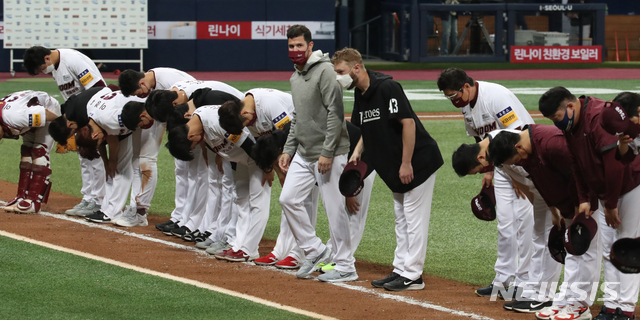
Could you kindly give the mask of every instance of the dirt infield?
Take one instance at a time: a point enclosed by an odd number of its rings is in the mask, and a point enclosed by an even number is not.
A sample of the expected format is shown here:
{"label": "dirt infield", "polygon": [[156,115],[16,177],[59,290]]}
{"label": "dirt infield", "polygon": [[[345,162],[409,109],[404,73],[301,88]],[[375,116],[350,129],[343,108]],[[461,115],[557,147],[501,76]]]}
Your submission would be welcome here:
{"label": "dirt infield", "polygon": [[[356,288],[365,288],[364,292],[311,280],[299,280],[293,275],[246,263],[230,263],[191,251],[73,222],[42,215],[21,215],[0,211],[0,229],[34,239],[112,259],[161,272],[199,281],[287,305],[342,319],[466,319],[470,318],[485,319],[534,319],[533,315],[503,311],[501,299],[492,303],[488,298],[477,297],[474,293],[476,286],[426,275],[423,278],[426,284],[425,290],[399,293],[390,293],[380,289],[373,289],[369,281],[384,277],[391,271],[390,267],[357,261],[356,266],[360,279],[350,285]],[[165,236],[154,228],[154,224],[166,221],[165,217],[149,215],[149,227],[117,228],[134,233],[185,245],[192,245],[174,237]],[[67,195],[53,193],[42,211],[60,214],[81,200]],[[0,199],[6,201],[14,196],[17,185],[0,180]],[[260,246],[261,255],[267,255],[273,247],[275,241],[263,239]],[[387,293],[389,297],[410,298],[413,304],[383,297],[375,293]],[[591,310],[595,316],[600,308],[595,307]],[[435,310],[439,306],[447,309],[442,311]],[[455,310],[459,314],[454,314],[449,310]]]}

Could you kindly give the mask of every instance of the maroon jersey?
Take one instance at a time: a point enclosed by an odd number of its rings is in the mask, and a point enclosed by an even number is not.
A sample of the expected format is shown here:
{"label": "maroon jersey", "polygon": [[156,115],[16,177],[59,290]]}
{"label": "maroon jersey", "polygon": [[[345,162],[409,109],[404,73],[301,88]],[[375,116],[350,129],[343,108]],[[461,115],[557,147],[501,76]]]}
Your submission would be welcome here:
{"label": "maroon jersey", "polygon": [[565,218],[573,218],[575,207],[578,203],[578,199],[576,187],[572,174],[572,170],[573,158],[567,146],[567,143],[561,130],[552,125],[541,125],[533,124],[527,127],[531,141],[532,153],[528,158],[523,160],[520,164],[529,174],[532,181],[548,206],[557,208]]}
{"label": "maroon jersey", "polygon": [[574,173],[581,202],[583,201],[587,193],[595,194],[599,199],[604,201],[606,208],[611,209],[617,208],[617,203],[620,196],[635,188],[640,182],[640,157],[627,165],[616,159],[617,137],[606,132],[601,125],[600,113],[608,102],[597,98],[581,96],[580,100],[582,107],[578,123],[568,132],[564,132],[567,144],[575,162]]}

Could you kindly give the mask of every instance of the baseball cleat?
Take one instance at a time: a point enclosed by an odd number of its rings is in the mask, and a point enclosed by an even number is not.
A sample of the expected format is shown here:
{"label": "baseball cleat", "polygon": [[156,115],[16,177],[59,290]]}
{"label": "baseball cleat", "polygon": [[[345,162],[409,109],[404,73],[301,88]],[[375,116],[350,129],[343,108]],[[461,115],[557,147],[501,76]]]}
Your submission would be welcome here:
{"label": "baseball cleat", "polygon": [[273,253],[271,253],[266,256],[258,258],[253,261],[256,265],[265,266],[275,265],[278,261],[278,260]]}
{"label": "baseball cleat", "polygon": [[[579,305],[566,305],[560,312],[550,319],[557,320],[591,320],[592,318],[589,308],[585,306]],[[622,319],[624,318],[615,317],[613,319]]]}
{"label": "baseball cleat", "polygon": [[382,286],[387,290],[392,291],[420,290],[424,289],[425,285],[422,279],[422,276],[415,280],[411,280],[407,278],[401,276],[396,279],[392,281],[386,283]]}
{"label": "baseball cleat", "polygon": [[180,238],[186,234],[189,233],[191,233],[191,231],[188,227],[184,226],[176,228],[172,230],[171,229],[171,234]]}
{"label": "baseball cleat", "polygon": [[81,202],[76,205],[72,208],[65,211],[65,214],[70,215],[77,215],[74,213],[80,209],[83,209],[87,207],[89,204],[91,202],[84,199],[82,199]]}
{"label": "baseball cleat", "polygon": [[331,249],[325,246],[325,249],[319,256],[312,260],[306,259],[296,274],[296,277],[302,279],[307,278],[317,269],[319,264],[323,262],[325,263],[329,263],[331,258]]}
{"label": "baseball cleat", "polygon": [[552,306],[553,302],[551,301],[544,302],[534,301],[519,301],[515,300],[518,302],[513,305],[512,310],[517,312],[526,313],[535,313],[543,309],[544,308]]}
{"label": "baseball cleat", "polygon": [[197,242],[195,245],[195,247],[201,249],[205,249],[205,250],[210,247],[210,246],[214,244],[214,242],[212,239],[208,238],[206,240],[201,242]]}
{"label": "baseball cleat", "polygon": [[282,269],[295,269],[300,268],[301,264],[300,261],[290,256],[289,256],[284,259],[276,263],[275,264],[276,267]]}
{"label": "baseball cleat", "polygon": [[323,282],[346,282],[355,281],[358,279],[358,275],[355,271],[353,272],[341,272],[337,270],[333,269],[329,271],[319,276],[318,275],[318,280],[322,281]]}
{"label": "baseball cleat", "polygon": [[99,223],[110,223],[112,222],[110,218],[107,215],[100,211],[90,215],[85,216],[85,219],[88,221]]}
{"label": "baseball cleat", "polygon": [[212,255],[217,255],[222,254],[225,250],[229,250],[232,246],[225,240],[227,239],[224,239],[217,242],[215,242],[206,249],[206,252]]}
{"label": "baseball cleat", "polygon": [[553,319],[554,316],[561,312],[561,310],[565,307],[563,306],[551,305],[553,306],[546,307],[535,313],[535,317],[540,320],[548,320]]}
{"label": "baseball cleat", "polygon": [[371,285],[377,288],[383,288],[385,284],[395,280],[401,276],[393,271],[391,274],[386,277],[385,278],[371,281]]}

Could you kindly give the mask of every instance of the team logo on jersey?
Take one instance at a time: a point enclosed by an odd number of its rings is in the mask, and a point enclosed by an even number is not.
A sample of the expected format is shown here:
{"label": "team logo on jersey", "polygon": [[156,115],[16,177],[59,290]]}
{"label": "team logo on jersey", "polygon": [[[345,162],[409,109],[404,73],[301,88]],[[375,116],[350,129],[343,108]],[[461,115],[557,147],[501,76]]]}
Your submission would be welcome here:
{"label": "team logo on jersey", "polygon": [[39,114],[29,114],[28,118],[29,118],[28,122],[30,127],[40,127],[41,123],[41,115]]}
{"label": "team logo on jersey", "polygon": [[287,115],[286,112],[284,112],[278,116],[274,119],[273,118],[273,123],[275,127],[282,130],[286,124],[290,122],[291,121]]}
{"label": "team logo on jersey", "polygon": [[78,73],[78,78],[83,86],[85,86],[87,85],[94,79],[88,69],[86,69],[79,74]]}
{"label": "team logo on jersey", "polygon": [[62,78],[64,82],[68,82],[72,80],[72,79],[71,75],[65,74],[62,77]]}
{"label": "team logo on jersey", "polygon": [[235,144],[237,144],[241,137],[242,137],[243,133],[242,133],[238,135],[234,135],[227,133],[225,133],[225,137],[229,140]]}
{"label": "team logo on jersey", "polygon": [[498,113],[497,112],[497,116],[504,127],[507,127],[519,119],[511,107],[509,106],[503,110]]}
{"label": "team logo on jersey", "polygon": [[360,111],[360,121],[361,123],[365,123],[370,121],[379,120],[380,118],[380,110],[381,109],[378,108],[371,110]]}

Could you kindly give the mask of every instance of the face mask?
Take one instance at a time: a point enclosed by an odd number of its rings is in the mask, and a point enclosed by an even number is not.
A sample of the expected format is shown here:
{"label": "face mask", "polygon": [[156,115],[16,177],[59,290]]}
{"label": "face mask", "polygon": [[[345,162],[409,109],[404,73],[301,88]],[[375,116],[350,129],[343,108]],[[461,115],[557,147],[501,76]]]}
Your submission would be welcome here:
{"label": "face mask", "polygon": [[565,109],[565,114],[563,119],[554,123],[554,125],[558,128],[563,131],[570,131],[572,127],[575,114],[570,118],[568,116],[568,109]]}
{"label": "face mask", "polygon": [[306,57],[306,50],[304,51],[289,51],[289,57],[294,64],[299,65],[305,65],[308,59],[308,57]]}
{"label": "face mask", "polygon": [[141,129],[148,129],[152,127],[154,123],[155,120],[151,119],[150,119],[149,123],[146,125],[141,126]]}
{"label": "face mask", "polygon": [[493,164],[490,164],[490,165],[483,167],[480,171],[479,169],[478,173],[485,173],[489,172],[494,171],[494,167]]}
{"label": "face mask", "polygon": [[464,92],[463,91],[458,94],[459,97],[453,100],[452,99],[452,104],[457,108],[462,108],[468,105],[469,103],[468,101],[464,101],[462,97],[462,96]]}
{"label": "face mask", "polygon": [[249,126],[253,126],[257,121],[256,113],[250,113],[248,114],[252,114],[252,118],[246,126],[248,127]]}
{"label": "face mask", "polygon": [[53,64],[49,65],[43,70],[43,73],[48,74],[50,74],[53,70],[54,72],[55,68]]}
{"label": "face mask", "polygon": [[348,90],[353,82],[353,78],[348,74],[343,74],[345,75],[336,75],[336,79],[341,86],[341,87]]}
{"label": "face mask", "polygon": [[[136,95],[140,98],[144,98],[148,97],[148,96],[150,92],[149,88],[147,87],[145,85],[145,88],[147,88],[147,92],[146,93],[142,93],[138,95]],[[142,90],[142,85],[140,87]]]}

